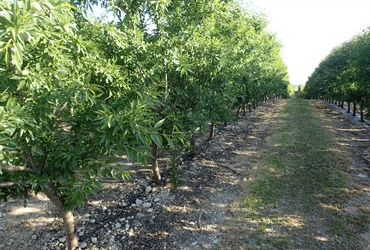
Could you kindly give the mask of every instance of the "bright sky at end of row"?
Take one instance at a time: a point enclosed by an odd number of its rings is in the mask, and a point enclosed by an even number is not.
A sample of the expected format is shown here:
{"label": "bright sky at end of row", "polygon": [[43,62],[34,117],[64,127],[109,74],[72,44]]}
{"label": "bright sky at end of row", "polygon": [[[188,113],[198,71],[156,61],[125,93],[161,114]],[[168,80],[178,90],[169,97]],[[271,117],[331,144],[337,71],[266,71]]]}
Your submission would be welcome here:
{"label": "bright sky at end of row", "polygon": [[350,39],[370,25],[370,0],[244,0],[243,2],[258,12],[266,14],[269,21],[268,29],[276,34],[278,39],[283,44],[282,55],[283,59],[288,68],[289,78],[291,83],[297,85],[306,83],[308,78],[323,59],[330,53],[333,48]]}

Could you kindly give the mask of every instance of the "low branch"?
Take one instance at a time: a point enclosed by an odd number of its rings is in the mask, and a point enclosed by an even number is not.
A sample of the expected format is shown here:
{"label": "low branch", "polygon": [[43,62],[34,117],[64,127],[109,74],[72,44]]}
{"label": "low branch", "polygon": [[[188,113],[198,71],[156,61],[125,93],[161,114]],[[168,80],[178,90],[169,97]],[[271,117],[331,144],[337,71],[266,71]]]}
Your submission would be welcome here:
{"label": "low branch", "polygon": [[0,182],[0,188],[6,188],[14,186],[16,184],[13,182]]}
{"label": "low branch", "polygon": [[1,165],[1,167],[2,171],[9,172],[25,172],[36,173],[38,172],[34,170],[25,166],[16,166],[9,163],[8,163],[4,165]]}

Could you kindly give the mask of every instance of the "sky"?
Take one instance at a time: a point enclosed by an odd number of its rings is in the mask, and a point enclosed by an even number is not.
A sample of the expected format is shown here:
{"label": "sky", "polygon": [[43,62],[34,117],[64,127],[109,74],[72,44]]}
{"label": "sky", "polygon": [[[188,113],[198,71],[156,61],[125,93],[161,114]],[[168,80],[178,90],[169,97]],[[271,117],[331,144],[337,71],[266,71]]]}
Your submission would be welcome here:
{"label": "sky", "polygon": [[268,29],[276,33],[278,40],[283,44],[282,53],[282,57],[288,68],[290,82],[295,85],[304,84],[322,60],[330,53],[333,48],[350,39],[365,28],[370,26],[370,0],[251,0],[247,1],[251,8],[259,12],[266,14],[269,21]]}

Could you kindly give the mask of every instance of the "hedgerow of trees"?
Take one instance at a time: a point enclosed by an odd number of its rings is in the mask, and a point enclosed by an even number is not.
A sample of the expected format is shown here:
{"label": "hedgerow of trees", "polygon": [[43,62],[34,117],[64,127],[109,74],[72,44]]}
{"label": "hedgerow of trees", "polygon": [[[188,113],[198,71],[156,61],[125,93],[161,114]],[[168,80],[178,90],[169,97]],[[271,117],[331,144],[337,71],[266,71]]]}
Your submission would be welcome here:
{"label": "hedgerow of trees", "polygon": [[[0,192],[0,200],[21,197],[27,198],[31,193],[43,192],[55,205],[64,221],[68,245],[68,249],[76,249],[78,245],[72,208],[80,205],[101,186],[100,179],[108,177],[129,178],[123,166],[109,164],[116,155],[126,155],[131,160],[143,165],[152,165],[154,181],[161,182],[161,176],[157,161],[157,149],[162,148],[171,152],[175,161],[181,149],[190,147],[195,132],[208,130],[212,138],[215,123],[235,121],[234,111],[276,97],[288,97],[288,82],[286,68],[280,56],[280,45],[273,34],[266,31],[266,21],[264,17],[240,6],[237,1],[201,0],[160,0],[156,1],[142,0],[71,1],[61,0],[5,0],[0,3]],[[86,18],[86,10],[99,3],[115,20],[110,21]]]}
{"label": "hedgerow of trees", "polygon": [[362,121],[364,121],[364,114],[366,110],[369,115],[370,105],[370,28],[366,28],[362,33],[355,36],[348,41],[336,47],[332,51],[318,66],[309,78],[303,91],[306,98],[317,98],[326,100],[344,107],[344,103],[347,103],[348,114],[352,105],[353,116],[359,107]]}

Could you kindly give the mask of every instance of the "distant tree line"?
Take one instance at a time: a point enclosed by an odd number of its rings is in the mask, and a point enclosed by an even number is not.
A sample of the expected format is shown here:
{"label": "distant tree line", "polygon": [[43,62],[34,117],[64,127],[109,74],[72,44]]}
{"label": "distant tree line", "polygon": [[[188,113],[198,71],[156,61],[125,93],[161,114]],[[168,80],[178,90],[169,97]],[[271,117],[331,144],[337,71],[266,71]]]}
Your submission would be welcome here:
{"label": "distant tree line", "polygon": [[370,28],[366,28],[362,33],[355,36],[348,41],[334,48],[331,52],[318,66],[309,78],[305,86],[303,93],[306,98],[312,98],[323,99],[337,104],[342,107],[347,103],[348,113],[352,111],[354,116],[358,110],[361,115],[361,121],[364,121],[364,114],[369,115],[370,105]]}

